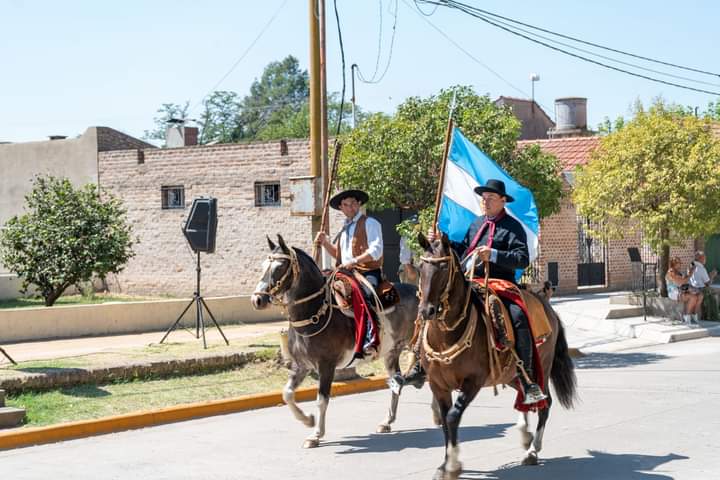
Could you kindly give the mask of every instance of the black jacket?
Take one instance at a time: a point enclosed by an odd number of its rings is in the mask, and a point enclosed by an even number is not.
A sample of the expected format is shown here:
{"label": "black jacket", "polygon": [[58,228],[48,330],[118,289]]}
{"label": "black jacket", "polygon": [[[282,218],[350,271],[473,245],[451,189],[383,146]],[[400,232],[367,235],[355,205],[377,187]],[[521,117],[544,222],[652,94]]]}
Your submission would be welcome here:
{"label": "black jacket", "polygon": [[[529,253],[526,234],[521,224],[506,212],[503,217],[497,221],[491,247],[497,251],[496,263],[490,263],[490,277],[508,280],[515,283],[515,270],[528,268],[529,262]],[[485,216],[480,216],[472,223],[462,242],[451,242],[451,246],[462,259],[470,253],[467,249],[485,220]],[[475,247],[486,245],[490,230],[487,226]],[[475,277],[484,277],[484,271],[483,262],[478,261],[475,272]],[[463,264],[463,269],[467,268]]]}

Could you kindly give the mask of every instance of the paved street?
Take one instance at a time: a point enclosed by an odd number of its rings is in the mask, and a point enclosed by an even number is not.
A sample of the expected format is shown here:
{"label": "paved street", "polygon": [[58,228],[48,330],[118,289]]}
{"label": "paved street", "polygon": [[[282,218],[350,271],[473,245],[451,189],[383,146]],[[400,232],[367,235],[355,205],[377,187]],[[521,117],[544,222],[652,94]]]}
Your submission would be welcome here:
{"label": "paved street", "polygon": [[[517,463],[522,453],[514,423],[511,391],[503,391],[495,398],[489,390],[482,392],[466,413],[461,429],[461,456],[465,469],[461,479],[621,479],[644,480],[677,479],[716,479],[720,473],[720,450],[715,434],[720,429],[720,417],[714,409],[720,399],[720,338],[711,338],[618,351],[618,343],[593,340],[592,354],[577,360],[581,402],[575,410],[567,411],[556,405],[550,417],[539,467],[521,467]],[[329,410],[329,420],[325,442],[315,451],[299,448],[309,431],[293,419],[284,406],[30,448],[0,452],[0,471],[3,479],[277,479],[363,479],[431,478],[443,455],[442,433],[430,423],[429,390],[415,391],[405,391],[394,433],[385,436],[373,433],[386,407],[387,392],[375,392],[332,399]],[[305,409],[314,407],[313,403],[303,403]]]}

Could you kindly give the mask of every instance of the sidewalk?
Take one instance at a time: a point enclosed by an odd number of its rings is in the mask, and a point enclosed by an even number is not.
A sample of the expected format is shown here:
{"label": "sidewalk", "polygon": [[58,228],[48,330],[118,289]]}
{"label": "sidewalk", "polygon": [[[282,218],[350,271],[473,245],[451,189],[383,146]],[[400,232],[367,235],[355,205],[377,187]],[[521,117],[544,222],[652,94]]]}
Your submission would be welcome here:
{"label": "sidewalk", "polygon": [[[566,328],[569,345],[576,348],[592,350],[602,344],[620,343],[623,348],[633,344],[638,346],[693,339],[711,335],[720,335],[720,324],[713,322],[703,322],[703,328],[691,328],[673,323],[667,319],[649,316],[645,322],[642,316],[608,319],[608,313],[623,306],[610,303],[610,298],[623,296],[628,292],[613,292],[554,297],[550,302],[559,314]],[[26,342],[10,344],[0,344],[17,362],[75,357],[101,353],[116,353],[159,343],[165,332],[151,332],[149,333]],[[232,346],[251,344],[254,340],[274,334],[287,327],[287,321],[276,321],[238,325],[223,326],[222,329]],[[202,340],[195,338],[194,332],[178,329],[170,334],[165,343],[186,345],[191,351],[194,343],[198,352],[203,353]],[[208,346],[224,344],[216,328],[207,328],[206,335]],[[0,370],[8,360],[0,356]]]}

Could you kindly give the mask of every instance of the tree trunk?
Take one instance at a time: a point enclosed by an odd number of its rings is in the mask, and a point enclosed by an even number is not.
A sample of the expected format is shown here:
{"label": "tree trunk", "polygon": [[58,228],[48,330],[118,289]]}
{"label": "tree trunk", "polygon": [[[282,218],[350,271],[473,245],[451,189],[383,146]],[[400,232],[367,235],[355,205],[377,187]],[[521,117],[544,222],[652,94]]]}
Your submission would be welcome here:
{"label": "tree trunk", "polygon": [[68,287],[70,284],[64,284],[44,295],[45,302],[45,306],[49,307],[53,305],[56,301]]}

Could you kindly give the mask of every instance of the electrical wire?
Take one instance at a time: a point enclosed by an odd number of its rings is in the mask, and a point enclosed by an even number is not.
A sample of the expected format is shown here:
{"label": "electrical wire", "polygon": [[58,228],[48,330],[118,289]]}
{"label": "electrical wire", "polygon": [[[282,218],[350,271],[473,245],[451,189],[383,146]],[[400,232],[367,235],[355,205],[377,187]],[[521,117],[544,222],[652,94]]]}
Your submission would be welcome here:
{"label": "electrical wire", "polygon": [[475,7],[470,6],[454,0],[441,0],[437,1],[429,0],[415,0],[424,3],[428,3],[437,5],[444,4],[451,7],[456,8],[453,4],[460,5],[466,8],[497,18],[528,27],[540,31],[580,43],[602,49],[629,56],[647,61],[677,68],[720,78],[720,73],[711,72],[691,67],[684,66],[628,52],[594,43],[539,27],[506,17]]}
{"label": "electrical wire", "polygon": [[[459,10],[484,22],[527,40],[541,45],[569,56],[613,70],[633,76],[655,82],[684,89],[712,95],[720,96],[720,92],[706,90],[655,78],[650,76],[627,70],[579,55],[562,49],[513,30],[488,19],[480,14],[473,12],[473,7],[467,7],[463,4],[449,0],[441,0],[449,6]],[[420,0],[426,3],[436,4],[431,0]],[[455,6],[455,4],[460,5],[462,6]]]}
{"label": "electrical wire", "polygon": [[370,80],[365,79],[361,71],[359,66],[356,67],[358,72],[358,79],[365,84],[379,84],[384,78],[389,69],[392,59],[394,43],[396,35],[396,31],[398,15],[398,5],[397,0],[395,2],[394,22],[393,22],[391,42],[390,43],[388,59],[382,74],[381,74],[379,78],[376,78],[377,73],[381,56],[382,23],[382,0],[380,2],[381,9],[380,22],[380,31],[378,47],[378,53],[376,63],[375,72]]}
{"label": "electrical wire", "polygon": [[720,84],[699,80],[688,77],[673,74],[653,69],[636,64],[620,60],[585,49],[544,36],[502,21],[503,20],[493,20],[500,24],[508,27],[508,28],[523,32],[529,35],[578,51],[610,61],[635,68],[646,71],[673,78],[710,86],[720,87]]}
{"label": "electrical wire", "polygon": [[337,4],[337,0],[334,0],[333,3],[337,26],[342,68],[342,85],[341,98],[336,129],[336,143],[340,133],[342,123],[346,89],[346,66],[344,48],[341,25]]}
{"label": "electrical wire", "polygon": [[[503,82],[510,87],[521,94],[525,97],[529,97],[528,93],[514,85],[497,72],[476,57],[464,48],[423,15],[419,12],[417,12],[421,19],[423,20],[468,57],[476,63],[481,66]],[[417,11],[408,2],[408,0],[402,0],[406,5],[414,11]]]}
{"label": "electrical wire", "polygon": [[189,112],[193,112],[211,93],[215,91],[218,87],[235,69],[246,56],[265,33],[288,2],[288,0],[283,0],[283,1],[277,10],[273,14],[255,38],[230,68],[202,98],[193,107]]}

